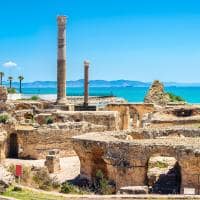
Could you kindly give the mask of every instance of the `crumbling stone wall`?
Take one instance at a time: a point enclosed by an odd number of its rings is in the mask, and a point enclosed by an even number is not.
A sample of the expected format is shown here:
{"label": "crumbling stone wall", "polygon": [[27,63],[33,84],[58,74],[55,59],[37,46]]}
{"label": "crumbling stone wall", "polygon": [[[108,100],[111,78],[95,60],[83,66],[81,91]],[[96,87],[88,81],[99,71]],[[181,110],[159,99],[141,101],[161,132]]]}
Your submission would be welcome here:
{"label": "crumbling stone wall", "polygon": [[105,110],[114,111],[120,112],[119,113],[119,129],[122,130],[126,130],[130,128],[130,113],[129,106],[122,104],[110,104],[106,106]]}
{"label": "crumbling stone wall", "polygon": [[109,104],[105,107],[105,111],[106,110],[118,111],[120,116],[120,130],[126,130],[130,128],[142,127],[142,120],[144,115],[151,112],[155,111],[155,108],[153,104],[133,104],[129,103],[131,104]]}
{"label": "crumbling stone wall", "polygon": [[151,113],[155,111],[155,108],[153,104],[149,104],[145,103],[143,104],[131,104],[129,105],[130,113],[131,115],[135,114],[136,115],[134,111],[135,110],[136,110],[138,118],[134,120],[134,119],[133,117],[132,126],[134,128],[142,127],[142,120],[145,114],[147,114]]}
{"label": "crumbling stone wall", "polygon": [[178,105],[176,106],[167,106],[163,108],[160,112],[165,114],[170,115],[177,117],[186,117],[184,118],[195,116],[200,115],[200,106],[198,105]]}
{"label": "crumbling stone wall", "polygon": [[145,116],[142,121],[143,127],[150,128],[158,128],[165,127],[182,126],[188,127],[186,126],[194,127],[198,127],[198,125],[200,122],[200,115],[185,117],[177,117],[173,115],[169,115],[164,113],[155,112],[157,113],[152,113]]}
{"label": "crumbling stone wall", "polygon": [[[115,111],[75,111],[66,111],[55,109],[51,109],[51,105],[52,103],[44,101],[10,101],[10,102],[0,104],[0,111],[5,113],[9,115],[8,123],[7,121],[6,124],[0,124],[0,130],[8,132],[5,149],[0,148],[5,154],[8,157],[11,148],[10,145],[10,134],[17,134],[18,150],[18,158],[34,158],[36,159],[43,158],[47,155],[49,150],[56,149],[60,150],[59,156],[68,156],[75,155],[70,140],[71,136],[79,135],[88,132],[109,131],[119,130],[119,113]],[[47,117],[52,117],[52,120],[47,121]]]}
{"label": "crumbling stone wall", "polygon": [[7,132],[3,131],[0,131],[0,164],[1,162],[6,156],[5,151],[6,153],[6,146]]}
{"label": "crumbling stone wall", "polygon": [[24,100],[22,101],[13,101],[12,104],[14,104],[15,110],[30,110],[28,109],[40,110],[41,112],[41,109],[47,109],[51,107],[52,102],[44,101],[46,100],[34,101],[28,100]]}
{"label": "crumbling stone wall", "polygon": [[57,112],[45,113],[41,113],[37,115],[36,114],[35,120],[40,124],[45,124],[45,120],[47,117],[51,117],[56,123],[75,122],[86,122],[98,125],[102,125],[107,127],[107,130],[118,130],[120,121],[119,120],[119,116],[118,112],[108,111],[58,111],[60,112],[55,111]]}
{"label": "crumbling stone wall", "polygon": [[200,137],[200,129],[198,128],[194,128],[182,126],[183,127],[171,127],[163,128],[165,127],[159,128],[144,128],[131,130],[127,132],[126,133],[126,134],[132,136],[129,138],[136,139],[153,139],[161,137],[196,137],[196,138]]}
{"label": "crumbling stone wall", "polygon": [[49,128],[48,127],[44,128],[29,130],[18,130],[17,132],[20,152],[19,153],[19,157],[23,158],[44,159],[50,150],[54,149],[58,149],[59,151],[59,156],[62,157],[68,156],[72,156],[76,155],[74,151],[73,150],[70,138],[73,136],[81,134],[92,131],[103,131],[107,129],[103,126],[88,125],[87,123],[77,122],[78,123],[69,124],[65,126],[63,126],[63,129]]}
{"label": "crumbling stone wall", "polygon": [[[111,131],[118,130],[119,119],[119,115],[117,112],[107,111],[103,111],[99,112],[64,112],[53,114],[53,117],[55,117],[56,121],[49,125],[45,124],[45,118],[50,115],[42,114],[37,118],[38,122],[41,122],[41,125],[37,127],[27,126],[15,126],[10,133],[16,133],[18,138],[19,152],[18,156],[22,158],[31,158],[38,159],[45,158],[49,151],[53,149],[59,149],[59,156],[62,157],[76,155],[73,149],[71,142],[71,137],[82,134],[88,132],[99,132],[113,130]],[[8,135],[7,149],[10,149],[9,144],[9,137]],[[7,150],[7,156],[9,151]]]}
{"label": "crumbling stone wall", "polygon": [[199,139],[191,138],[183,139],[185,138],[171,139],[165,140],[161,139],[147,140],[121,141],[113,137],[109,137],[109,134],[100,133],[95,135],[95,140],[93,140],[90,134],[79,136],[73,139],[73,146],[80,159],[81,165],[81,175],[91,180],[95,178],[95,174],[98,169],[101,169],[107,178],[115,182],[117,190],[121,187],[126,186],[142,186],[147,184],[147,167],[149,158],[153,156],[169,156],[175,158],[180,166],[181,170],[181,193],[183,193],[184,187],[195,188],[195,193],[199,194],[199,184],[198,179],[200,175],[200,171],[199,162],[200,158]]}

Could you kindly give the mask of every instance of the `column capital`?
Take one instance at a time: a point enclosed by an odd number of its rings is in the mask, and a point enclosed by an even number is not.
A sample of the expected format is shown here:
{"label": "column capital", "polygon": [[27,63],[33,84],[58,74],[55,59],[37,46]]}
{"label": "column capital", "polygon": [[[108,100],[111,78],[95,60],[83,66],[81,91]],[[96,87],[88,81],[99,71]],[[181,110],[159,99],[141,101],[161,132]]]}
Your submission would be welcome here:
{"label": "column capital", "polygon": [[57,21],[58,25],[61,25],[62,26],[66,24],[67,18],[66,16],[57,16]]}
{"label": "column capital", "polygon": [[87,60],[84,61],[84,66],[88,66],[89,68],[90,62]]}

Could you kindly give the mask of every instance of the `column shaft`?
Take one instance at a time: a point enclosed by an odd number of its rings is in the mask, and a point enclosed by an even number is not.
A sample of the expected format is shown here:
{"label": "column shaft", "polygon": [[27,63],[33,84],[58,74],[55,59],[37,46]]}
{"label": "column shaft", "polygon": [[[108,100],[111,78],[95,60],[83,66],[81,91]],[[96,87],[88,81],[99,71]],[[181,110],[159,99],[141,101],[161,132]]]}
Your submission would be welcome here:
{"label": "column shaft", "polygon": [[66,100],[66,17],[64,16],[58,16],[57,20],[58,26],[58,43],[57,62],[57,103],[64,103]]}
{"label": "column shaft", "polygon": [[89,62],[85,61],[84,62],[84,106],[88,106],[89,91]]}

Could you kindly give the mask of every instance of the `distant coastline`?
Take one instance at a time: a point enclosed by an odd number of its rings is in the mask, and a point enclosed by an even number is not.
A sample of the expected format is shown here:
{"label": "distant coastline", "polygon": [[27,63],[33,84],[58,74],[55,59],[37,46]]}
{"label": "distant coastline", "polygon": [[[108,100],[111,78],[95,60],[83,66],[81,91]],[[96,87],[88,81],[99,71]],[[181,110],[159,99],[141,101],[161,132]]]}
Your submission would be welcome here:
{"label": "distant coastline", "polygon": [[[90,80],[89,96],[113,96],[120,97],[125,99],[129,102],[143,102],[145,96],[147,91],[151,84],[150,82],[146,82],[126,80],[116,80],[112,81],[100,80]],[[189,103],[200,103],[200,83],[184,83],[168,82],[164,82],[165,88],[167,92],[171,92],[177,95],[182,97]],[[22,83],[22,93],[25,95],[53,95],[47,98],[55,98],[55,94],[57,93],[57,85],[56,81],[36,81],[27,83],[26,82]],[[84,92],[83,84],[85,80],[81,79],[76,81],[67,81],[67,96],[83,96]],[[19,92],[19,82],[13,82],[13,87]],[[8,86],[8,83],[2,83]]]}
{"label": "distant coastline", "polygon": [[[90,96],[112,96],[121,97],[125,99],[130,102],[142,102],[148,90],[148,87],[90,87],[89,92]],[[186,87],[178,86],[169,86],[164,88],[167,90],[165,91],[173,93],[184,98],[187,102],[192,103],[200,103],[200,87],[194,87],[184,86]],[[37,87],[33,88],[27,87],[28,88],[24,87],[22,89],[23,94],[28,95],[55,95],[57,91],[56,87],[50,88],[46,87]],[[67,95],[70,96],[83,96],[84,88],[82,87],[73,87],[67,86]]]}
{"label": "distant coastline", "polygon": [[[109,81],[105,80],[91,80],[90,83],[90,87],[114,87],[149,87],[151,84],[151,82],[146,82],[130,80],[113,80]],[[25,88],[56,88],[57,83],[55,82],[57,81],[35,81],[33,82],[26,82],[22,83],[22,87]],[[186,83],[168,82],[164,82],[165,87],[200,87],[200,83]],[[78,79],[80,80],[71,81],[67,81],[67,87],[83,87],[84,83],[84,80],[82,79]],[[17,88],[19,87],[19,83],[17,82],[13,82],[13,87]],[[3,82],[4,85],[8,85],[8,82]]]}

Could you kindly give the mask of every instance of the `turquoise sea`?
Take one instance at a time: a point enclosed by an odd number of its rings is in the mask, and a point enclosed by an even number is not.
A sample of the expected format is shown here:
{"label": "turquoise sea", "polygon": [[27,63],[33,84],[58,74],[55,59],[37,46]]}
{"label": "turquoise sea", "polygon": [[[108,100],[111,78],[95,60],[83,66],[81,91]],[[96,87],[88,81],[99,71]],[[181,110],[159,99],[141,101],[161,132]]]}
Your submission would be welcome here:
{"label": "turquoise sea", "polygon": [[[129,101],[130,102],[142,102],[147,91],[148,91],[148,87],[92,87],[94,88],[90,88],[90,95],[93,96],[106,96],[113,95],[118,97],[122,97]],[[175,94],[179,96],[182,96],[187,102],[192,103],[200,103],[200,87],[176,87],[172,86],[174,87],[166,87],[165,90],[169,92],[173,92]],[[23,88],[23,93],[26,94],[38,95],[41,94],[56,94],[56,88]],[[72,96],[78,96],[83,95],[83,88],[75,87],[70,87],[72,88],[67,88],[67,95]]]}

